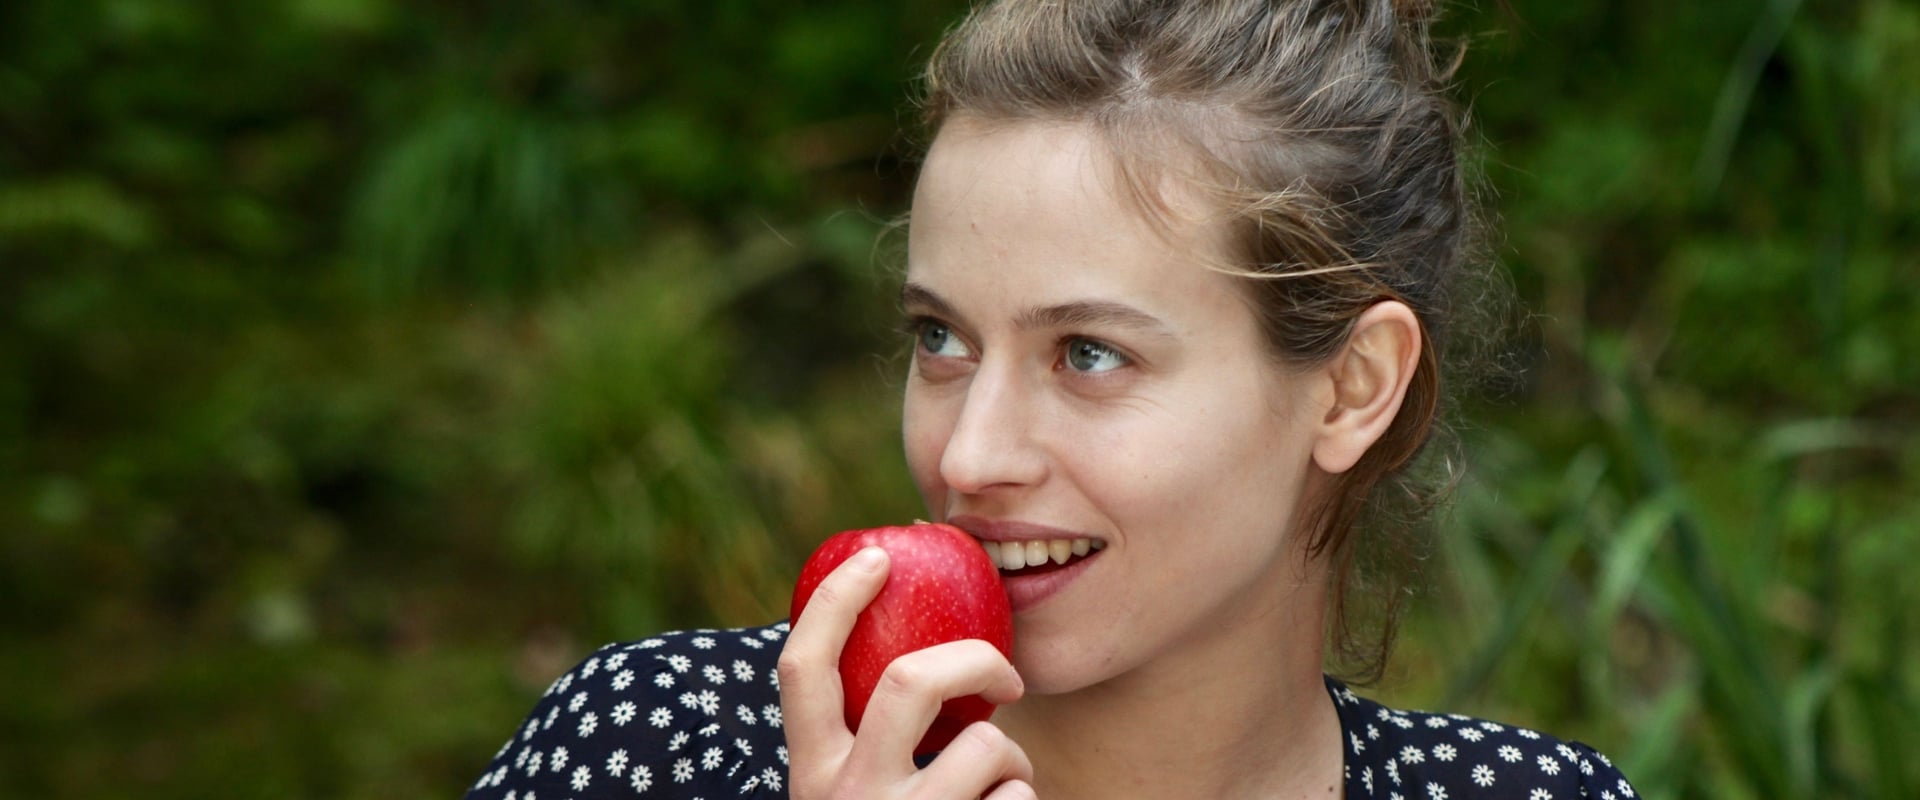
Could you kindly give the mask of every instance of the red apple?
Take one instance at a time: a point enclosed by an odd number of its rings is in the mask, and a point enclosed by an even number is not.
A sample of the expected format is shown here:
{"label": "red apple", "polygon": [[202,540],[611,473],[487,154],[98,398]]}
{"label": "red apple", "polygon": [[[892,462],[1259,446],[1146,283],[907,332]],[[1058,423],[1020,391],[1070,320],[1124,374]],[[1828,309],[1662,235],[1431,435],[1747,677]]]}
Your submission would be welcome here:
{"label": "red apple", "polygon": [[[859,615],[845,645],[839,664],[848,729],[856,731],[870,698],[886,666],[901,655],[946,642],[970,639],[985,640],[1011,658],[1012,614],[996,567],[977,540],[953,526],[933,522],[909,525],[845,531],[827,539],[805,563],[796,585],[790,617],[797,621],[818,584],[838,565],[866,546],[880,546],[890,555],[890,571],[881,592]],[[995,706],[976,695],[947,700],[915,751],[917,756],[941,750],[968,724],[989,718]]]}

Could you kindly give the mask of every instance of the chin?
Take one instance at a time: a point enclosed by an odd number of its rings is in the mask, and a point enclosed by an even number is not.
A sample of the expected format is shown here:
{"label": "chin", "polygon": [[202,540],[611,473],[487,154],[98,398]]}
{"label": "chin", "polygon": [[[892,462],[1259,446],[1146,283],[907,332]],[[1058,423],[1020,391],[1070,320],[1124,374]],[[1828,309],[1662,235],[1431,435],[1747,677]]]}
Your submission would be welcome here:
{"label": "chin", "polygon": [[1027,697],[1066,694],[1090,687],[1111,677],[1105,670],[1112,662],[1112,658],[1093,655],[1095,648],[1068,640],[1036,641],[1033,645],[1022,644],[1021,635],[1016,622],[1015,647],[1012,662],[1022,679]]}

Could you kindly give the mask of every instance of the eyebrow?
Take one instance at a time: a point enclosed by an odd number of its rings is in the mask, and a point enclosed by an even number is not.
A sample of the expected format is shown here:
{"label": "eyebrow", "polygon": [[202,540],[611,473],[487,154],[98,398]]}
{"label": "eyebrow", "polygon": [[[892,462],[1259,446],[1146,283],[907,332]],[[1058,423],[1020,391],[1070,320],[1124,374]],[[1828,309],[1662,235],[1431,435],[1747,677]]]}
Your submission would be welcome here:
{"label": "eyebrow", "polygon": [[[1082,300],[1025,310],[1015,317],[1015,326],[1025,329],[1091,327],[1114,327],[1160,336],[1171,336],[1172,332],[1165,323],[1153,315],[1128,305],[1109,301]],[[936,315],[964,322],[963,318],[952,305],[932,290],[910,281],[901,288],[900,301],[903,309],[923,308]]]}

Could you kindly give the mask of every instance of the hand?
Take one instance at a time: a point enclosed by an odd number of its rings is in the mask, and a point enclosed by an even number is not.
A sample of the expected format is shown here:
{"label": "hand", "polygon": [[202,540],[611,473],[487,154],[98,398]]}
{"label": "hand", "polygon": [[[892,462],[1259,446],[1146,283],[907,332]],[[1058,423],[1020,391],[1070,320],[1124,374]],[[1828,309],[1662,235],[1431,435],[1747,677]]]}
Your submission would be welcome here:
{"label": "hand", "polygon": [[990,721],[971,724],[923,770],[914,767],[912,751],[947,699],[977,694],[998,705],[1019,699],[1024,686],[1008,660],[989,643],[977,640],[949,642],[899,657],[887,667],[861,720],[857,736],[847,728],[838,664],[842,649],[858,615],[884,586],[888,566],[885,551],[870,547],[847,560],[820,583],[801,618],[794,621],[777,666],[790,769],[789,790],[794,800],[851,800],[855,798],[949,798],[1003,800],[1034,797],[1031,764],[1022,749]]}

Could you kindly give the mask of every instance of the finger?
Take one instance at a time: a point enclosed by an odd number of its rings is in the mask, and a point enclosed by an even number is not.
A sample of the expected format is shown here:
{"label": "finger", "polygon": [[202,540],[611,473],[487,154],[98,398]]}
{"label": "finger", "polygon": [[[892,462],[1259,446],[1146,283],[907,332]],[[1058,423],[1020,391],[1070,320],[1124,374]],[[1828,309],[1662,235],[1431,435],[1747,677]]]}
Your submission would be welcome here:
{"label": "finger", "polygon": [[849,769],[891,769],[911,762],[913,749],[933,723],[944,701],[979,693],[991,702],[1009,703],[1018,699],[1024,691],[1023,683],[1003,654],[985,641],[971,639],[940,644],[901,656],[885,667],[865,710],[848,761]]}
{"label": "finger", "polygon": [[999,728],[988,722],[976,722],[964,729],[938,757],[914,778],[931,786],[961,788],[980,787],[974,794],[984,793],[989,798],[1032,797],[1033,767],[1023,749]]}
{"label": "finger", "polygon": [[815,753],[843,750],[852,736],[845,726],[844,696],[837,671],[841,652],[859,614],[884,586],[889,564],[885,550],[871,546],[848,558],[819,583],[801,616],[793,622],[777,664],[783,720],[789,742],[790,760],[811,759]]}
{"label": "finger", "polygon": [[991,792],[984,796],[981,800],[1038,800],[1037,794],[1031,784],[1023,781],[1009,781],[998,786]]}

